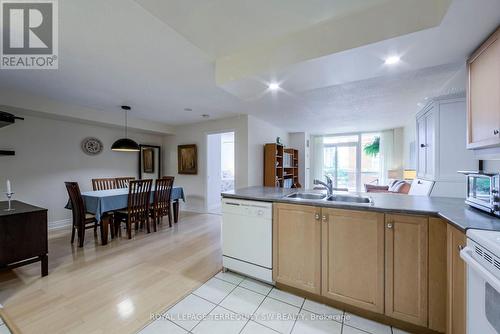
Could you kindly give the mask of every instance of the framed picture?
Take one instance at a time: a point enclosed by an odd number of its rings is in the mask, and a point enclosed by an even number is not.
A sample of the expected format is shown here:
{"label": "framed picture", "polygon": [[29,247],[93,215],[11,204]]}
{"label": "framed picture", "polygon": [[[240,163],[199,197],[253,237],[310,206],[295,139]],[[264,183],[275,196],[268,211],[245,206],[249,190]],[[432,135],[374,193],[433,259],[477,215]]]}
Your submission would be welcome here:
{"label": "framed picture", "polygon": [[178,174],[197,174],[197,147],[194,143],[189,145],[178,145]]}
{"label": "framed picture", "polygon": [[139,145],[140,149],[139,154],[139,179],[155,179],[161,177],[161,146],[145,145]]}
{"label": "framed picture", "polygon": [[155,171],[154,156],[154,149],[152,148],[144,148],[142,151],[142,161],[143,169],[144,173],[154,173]]}

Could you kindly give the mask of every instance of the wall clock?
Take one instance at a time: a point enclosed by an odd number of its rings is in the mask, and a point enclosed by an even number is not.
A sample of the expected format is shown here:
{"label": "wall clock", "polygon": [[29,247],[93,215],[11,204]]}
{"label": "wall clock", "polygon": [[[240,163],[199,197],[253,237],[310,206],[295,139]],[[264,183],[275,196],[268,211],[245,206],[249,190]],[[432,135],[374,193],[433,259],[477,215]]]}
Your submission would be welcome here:
{"label": "wall clock", "polygon": [[83,152],[89,155],[96,155],[102,152],[103,148],[103,144],[102,143],[98,138],[92,137],[88,137],[82,140],[81,147],[83,151]]}

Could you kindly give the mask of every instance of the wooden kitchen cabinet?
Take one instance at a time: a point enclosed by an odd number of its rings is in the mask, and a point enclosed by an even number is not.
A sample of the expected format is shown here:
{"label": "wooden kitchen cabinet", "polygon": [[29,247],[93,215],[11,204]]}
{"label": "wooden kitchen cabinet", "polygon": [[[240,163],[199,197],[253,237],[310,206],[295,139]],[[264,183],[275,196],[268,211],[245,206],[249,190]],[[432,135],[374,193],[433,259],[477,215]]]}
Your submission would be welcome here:
{"label": "wooden kitchen cabinet", "polygon": [[418,325],[427,327],[428,317],[428,217],[421,216],[386,214],[385,231],[386,280],[385,289],[385,314],[390,317]]}
{"label": "wooden kitchen cabinet", "polygon": [[468,149],[476,149],[496,146],[500,146],[500,27],[470,58],[467,63],[468,73],[467,98],[467,121],[468,125],[467,142]]}
{"label": "wooden kitchen cabinet", "polygon": [[447,296],[446,333],[453,334],[466,334],[466,265],[460,257],[460,249],[466,245],[466,237],[464,233],[448,224],[447,229]]}
{"label": "wooden kitchen cabinet", "polygon": [[428,328],[438,332],[444,333],[446,329],[447,273],[447,222],[439,218],[429,217],[429,269],[428,273],[429,279],[428,294],[429,298],[428,305]]}
{"label": "wooden kitchen cabinet", "polygon": [[384,313],[384,213],[322,208],[322,293],[324,297],[378,313]]}
{"label": "wooden kitchen cabinet", "polygon": [[273,206],[273,279],[277,282],[296,288],[319,295],[321,291],[321,229],[320,208],[309,206],[277,203]]}

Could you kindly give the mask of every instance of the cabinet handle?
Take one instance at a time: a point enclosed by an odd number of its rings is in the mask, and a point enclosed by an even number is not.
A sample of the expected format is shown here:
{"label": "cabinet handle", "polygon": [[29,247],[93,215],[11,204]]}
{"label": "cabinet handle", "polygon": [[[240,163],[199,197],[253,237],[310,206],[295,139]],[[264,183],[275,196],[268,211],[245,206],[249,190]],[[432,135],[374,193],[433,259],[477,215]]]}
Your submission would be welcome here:
{"label": "cabinet handle", "polygon": [[420,144],[420,147],[423,148],[427,147],[427,145],[425,144]]}
{"label": "cabinet handle", "polygon": [[500,130],[496,129],[493,131],[494,135],[498,135],[500,132]]}
{"label": "cabinet handle", "polygon": [[322,216],[322,221],[325,222],[327,221],[327,216],[325,215]]}
{"label": "cabinet handle", "polygon": [[388,229],[392,229],[393,228],[393,224],[392,223],[388,223],[387,226]]}
{"label": "cabinet handle", "polygon": [[315,219],[318,220],[320,220],[320,214],[318,213],[315,214]]}

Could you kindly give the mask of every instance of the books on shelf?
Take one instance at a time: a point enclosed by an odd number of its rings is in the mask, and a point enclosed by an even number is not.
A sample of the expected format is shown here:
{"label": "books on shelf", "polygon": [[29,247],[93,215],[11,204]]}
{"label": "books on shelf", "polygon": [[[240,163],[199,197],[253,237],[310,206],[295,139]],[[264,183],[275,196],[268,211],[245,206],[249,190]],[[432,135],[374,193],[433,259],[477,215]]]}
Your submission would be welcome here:
{"label": "books on shelf", "polygon": [[293,154],[288,153],[284,153],[283,158],[283,166],[286,167],[293,167]]}
{"label": "books on shelf", "polygon": [[283,188],[292,188],[293,184],[293,178],[287,178],[289,179],[284,179],[283,182]]}

